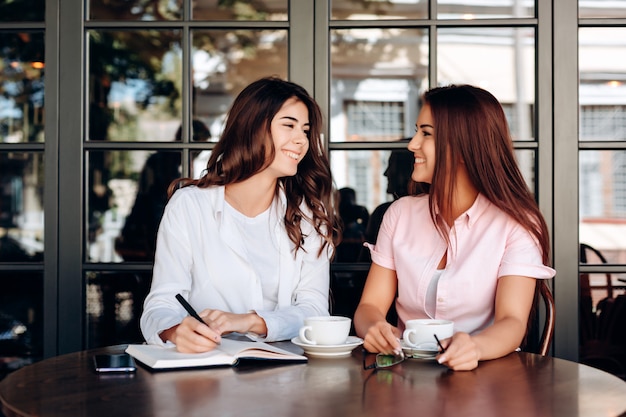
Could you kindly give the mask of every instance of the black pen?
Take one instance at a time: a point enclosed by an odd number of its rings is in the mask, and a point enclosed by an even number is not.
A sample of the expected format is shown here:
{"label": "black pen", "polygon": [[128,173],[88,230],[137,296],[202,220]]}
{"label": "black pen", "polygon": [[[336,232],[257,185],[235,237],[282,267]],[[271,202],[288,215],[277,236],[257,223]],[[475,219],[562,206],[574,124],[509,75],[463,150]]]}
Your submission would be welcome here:
{"label": "black pen", "polygon": [[185,300],[181,294],[176,294],[176,298],[182,306],[183,306],[190,316],[194,318],[200,322],[210,327],[198,314],[189,303]]}
{"label": "black pen", "polygon": [[440,353],[445,353],[446,350],[442,345],[439,339],[435,333],[434,336],[434,337],[440,349]]}
{"label": "black pen", "polygon": [[176,294],[176,298],[182,306],[183,306],[190,316],[205,324],[206,324],[189,303],[183,298],[181,294]]}

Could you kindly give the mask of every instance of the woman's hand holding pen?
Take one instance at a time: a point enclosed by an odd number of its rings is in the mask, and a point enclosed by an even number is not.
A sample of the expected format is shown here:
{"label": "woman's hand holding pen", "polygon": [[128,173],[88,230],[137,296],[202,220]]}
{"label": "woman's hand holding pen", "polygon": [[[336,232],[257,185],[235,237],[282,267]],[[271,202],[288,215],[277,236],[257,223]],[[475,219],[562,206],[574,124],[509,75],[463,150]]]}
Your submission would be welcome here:
{"label": "woman's hand holding pen", "polygon": [[169,340],[175,344],[178,351],[186,353],[196,353],[209,351],[215,348],[221,341],[221,335],[225,333],[236,332],[242,333],[253,332],[257,334],[267,334],[267,328],[264,320],[254,312],[243,314],[237,314],[216,310],[205,309],[199,315],[181,294],[177,294],[175,297],[189,315],[179,324],[161,332],[160,336],[163,341]]}
{"label": "woman's hand holding pen", "polygon": [[203,312],[204,317],[198,314],[194,309],[181,294],[177,294],[175,298],[183,307],[190,316],[185,317],[181,323],[166,330],[161,332],[160,336],[163,341],[169,340],[175,344],[178,351],[185,353],[198,353],[213,350],[221,341],[222,330],[213,323],[205,319],[208,314],[209,310]]}
{"label": "woman's hand holding pen", "polygon": [[185,353],[195,353],[206,352],[214,349],[221,341],[221,331],[203,321],[201,322],[190,316],[186,316],[180,324],[172,327],[161,334],[161,337],[171,341],[175,344],[178,351]]}

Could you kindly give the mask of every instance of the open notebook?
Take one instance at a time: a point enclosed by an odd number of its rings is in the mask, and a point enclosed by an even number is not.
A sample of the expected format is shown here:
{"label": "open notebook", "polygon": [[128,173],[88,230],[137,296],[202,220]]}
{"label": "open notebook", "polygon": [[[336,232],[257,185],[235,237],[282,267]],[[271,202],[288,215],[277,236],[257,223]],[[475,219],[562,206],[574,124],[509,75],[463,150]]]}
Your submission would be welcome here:
{"label": "open notebook", "polygon": [[125,351],[138,361],[151,368],[157,370],[221,366],[236,366],[242,361],[278,361],[284,363],[302,363],[307,362],[307,357],[299,355],[266,343],[254,341],[235,340],[222,337],[221,344],[211,352],[191,354],[177,352],[176,347],[164,347],[156,345],[140,344],[130,344]]}

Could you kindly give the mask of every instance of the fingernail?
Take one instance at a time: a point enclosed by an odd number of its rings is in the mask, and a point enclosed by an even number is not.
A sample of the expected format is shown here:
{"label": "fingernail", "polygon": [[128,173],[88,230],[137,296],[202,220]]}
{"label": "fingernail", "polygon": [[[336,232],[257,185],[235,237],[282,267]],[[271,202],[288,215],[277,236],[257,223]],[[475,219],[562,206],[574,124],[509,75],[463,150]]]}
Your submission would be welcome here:
{"label": "fingernail", "polygon": [[444,356],[440,356],[437,360],[439,364],[441,364],[447,361],[447,358]]}

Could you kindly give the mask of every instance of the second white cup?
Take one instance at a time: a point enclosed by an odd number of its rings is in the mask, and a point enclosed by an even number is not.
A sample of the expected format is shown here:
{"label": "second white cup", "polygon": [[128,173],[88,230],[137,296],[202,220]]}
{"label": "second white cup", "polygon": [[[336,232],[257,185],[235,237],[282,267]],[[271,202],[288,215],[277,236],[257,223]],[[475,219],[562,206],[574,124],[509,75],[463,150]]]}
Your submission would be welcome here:
{"label": "second white cup", "polygon": [[441,340],[453,336],[454,326],[452,321],[432,319],[415,319],[406,321],[406,328],[403,334],[403,341],[409,346],[414,348],[434,351],[438,350],[438,346],[434,334]]}
{"label": "second white cup", "polygon": [[299,332],[299,338],[302,342],[313,345],[339,345],[345,343],[349,335],[351,324],[351,319],[347,317],[335,316],[317,316],[304,319],[304,325]]}

